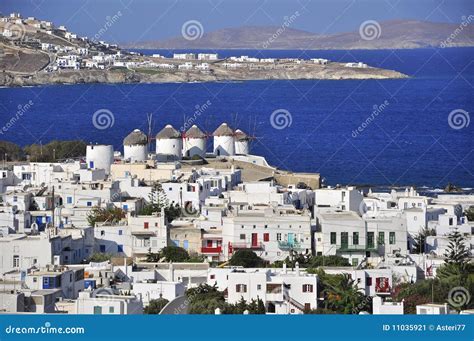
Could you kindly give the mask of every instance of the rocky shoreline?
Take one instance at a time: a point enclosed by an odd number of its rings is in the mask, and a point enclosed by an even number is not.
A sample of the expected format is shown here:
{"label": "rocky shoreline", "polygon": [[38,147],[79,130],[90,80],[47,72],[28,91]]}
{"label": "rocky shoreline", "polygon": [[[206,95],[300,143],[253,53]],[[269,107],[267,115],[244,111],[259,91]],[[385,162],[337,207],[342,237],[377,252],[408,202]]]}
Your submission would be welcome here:
{"label": "rocky shoreline", "polygon": [[348,68],[339,63],[332,63],[324,67],[320,66],[307,65],[291,69],[256,70],[242,69],[236,69],[232,70],[220,68],[205,73],[194,71],[173,71],[154,69],[132,69],[118,68],[106,70],[84,70],[52,72],[38,72],[28,75],[3,71],[0,75],[0,86],[7,87],[29,86],[59,84],[73,84],[96,83],[112,84],[143,83],[173,83],[196,82],[238,81],[257,80],[313,80],[386,79],[399,79],[408,78],[408,76],[396,71],[369,67],[365,68]]}

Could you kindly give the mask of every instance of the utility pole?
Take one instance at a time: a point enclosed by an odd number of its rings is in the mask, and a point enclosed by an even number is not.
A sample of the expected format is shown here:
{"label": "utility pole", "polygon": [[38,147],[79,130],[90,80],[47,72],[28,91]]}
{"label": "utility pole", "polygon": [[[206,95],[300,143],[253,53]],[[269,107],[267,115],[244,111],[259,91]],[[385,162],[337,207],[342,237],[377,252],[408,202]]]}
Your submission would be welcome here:
{"label": "utility pole", "polygon": [[55,224],[55,216],[54,218],[55,212],[55,199],[54,190],[54,186],[52,186],[52,226],[54,230]]}

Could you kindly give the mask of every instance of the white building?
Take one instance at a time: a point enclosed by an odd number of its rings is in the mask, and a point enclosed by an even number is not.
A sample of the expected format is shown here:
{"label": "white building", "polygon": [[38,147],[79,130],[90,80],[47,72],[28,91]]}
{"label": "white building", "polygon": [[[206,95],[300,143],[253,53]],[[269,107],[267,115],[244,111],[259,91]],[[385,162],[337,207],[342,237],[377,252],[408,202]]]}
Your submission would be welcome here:
{"label": "white building", "polygon": [[79,294],[79,296],[75,302],[75,310],[77,314],[99,314],[97,315],[106,314],[124,315],[135,314],[143,314],[143,303],[140,297],[132,295],[124,295],[112,293],[112,290],[103,289],[99,289],[93,292],[89,291],[84,291]]}
{"label": "white building", "polygon": [[200,128],[194,125],[187,130],[183,137],[183,155],[189,158],[191,158],[196,155],[202,157],[205,155],[207,149],[206,144],[207,136]]}
{"label": "white building", "polygon": [[230,156],[235,154],[235,139],[234,135],[235,135],[234,131],[229,127],[227,123],[223,123],[213,132],[214,140],[214,154],[217,156]]}
{"label": "white building", "polygon": [[214,53],[200,53],[197,55],[197,59],[200,60],[217,60],[218,58],[218,54]]}
{"label": "white building", "polygon": [[196,59],[196,55],[192,53],[174,53],[173,55],[173,59],[188,60],[192,60]]}
{"label": "white building", "polygon": [[156,153],[158,161],[169,161],[180,160],[182,157],[183,143],[181,134],[171,125],[166,125],[156,136]]}
{"label": "white building", "polygon": [[249,147],[250,137],[240,129],[235,130],[235,154],[238,154],[245,155],[249,154]]}
{"label": "white building", "polygon": [[317,275],[300,272],[298,267],[293,271],[289,271],[285,268],[281,269],[249,269],[235,268],[217,269],[213,268],[209,270],[208,279],[208,284],[212,285],[216,284],[220,290],[226,290],[228,294],[227,301],[233,304],[238,303],[242,298],[248,302],[254,300],[261,299],[265,305],[267,314],[301,314],[306,310],[317,309],[317,284],[318,280]]}
{"label": "white building", "polygon": [[106,174],[110,174],[110,167],[114,160],[114,151],[112,145],[101,145],[98,144],[94,145],[88,145],[86,149],[86,161],[89,169],[104,169]]}
{"label": "white building", "polygon": [[240,204],[236,204],[234,209],[223,218],[222,237],[222,243],[223,255],[230,258],[234,252],[240,249],[251,249],[262,258],[270,262],[284,259],[289,256],[290,252],[295,251],[305,254],[311,254],[311,216],[309,211],[299,211],[291,207],[282,207],[260,206],[250,207],[245,203]]}
{"label": "white building", "polygon": [[132,162],[144,162],[147,158],[147,147],[148,139],[146,135],[138,129],[134,129],[123,141],[124,149],[124,160]]}

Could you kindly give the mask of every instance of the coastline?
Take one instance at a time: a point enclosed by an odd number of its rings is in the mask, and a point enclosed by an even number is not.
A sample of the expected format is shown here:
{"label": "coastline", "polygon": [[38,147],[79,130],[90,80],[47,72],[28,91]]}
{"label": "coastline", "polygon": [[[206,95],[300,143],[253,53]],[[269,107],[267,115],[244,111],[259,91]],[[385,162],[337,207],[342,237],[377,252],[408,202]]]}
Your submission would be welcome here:
{"label": "coastline", "polygon": [[310,65],[291,69],[259,70],[233,70],[217,68],[211,72],[183,71],[172,71],[142,68],[130,69],[120,68],[105,70],[86,70],[51,72],[41,72],[25,75],[6,72],[0,73],[0,87],[15,87],[60,84],[66,85],[71,84],[97,83],[102,84],[133,84],[142,83],[146,84],[167,83],[221,82],[234,81],[269,80],[330,80],[403,79],[410,77],[397,71],[375,68],[348,68],[339,63],[333,63],[329,66],[323,67]]}

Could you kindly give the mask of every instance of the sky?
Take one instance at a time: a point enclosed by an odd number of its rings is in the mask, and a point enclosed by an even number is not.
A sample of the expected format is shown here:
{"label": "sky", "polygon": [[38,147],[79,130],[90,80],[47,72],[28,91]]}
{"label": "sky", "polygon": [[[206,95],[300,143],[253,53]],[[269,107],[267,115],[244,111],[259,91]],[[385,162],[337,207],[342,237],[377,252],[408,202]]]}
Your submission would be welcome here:
{"label": "sky", "polygon": [[53,21],[57,25],[65,24],[69,30],[82,36],[93,37],[112,18],[116,18],[107,30],[101,32],[101,40],[118,43],[157,40],[180,36],[183,25],[190,20],[199,22],[204,33],[223,28],[245,26],[280,26],[289,18],[299,12],[295,20],[291,22],[291,27],[316,33],[327,34],[357,30],[363,21],[370,20],[382,21],[396,19],[413,19],[440,22],[461,23],[462,17],[474,14],[474,0],[0,0],[0,12],[7,14],[11,12],[19,12],[24,16],[33,16],[41,19]]}

